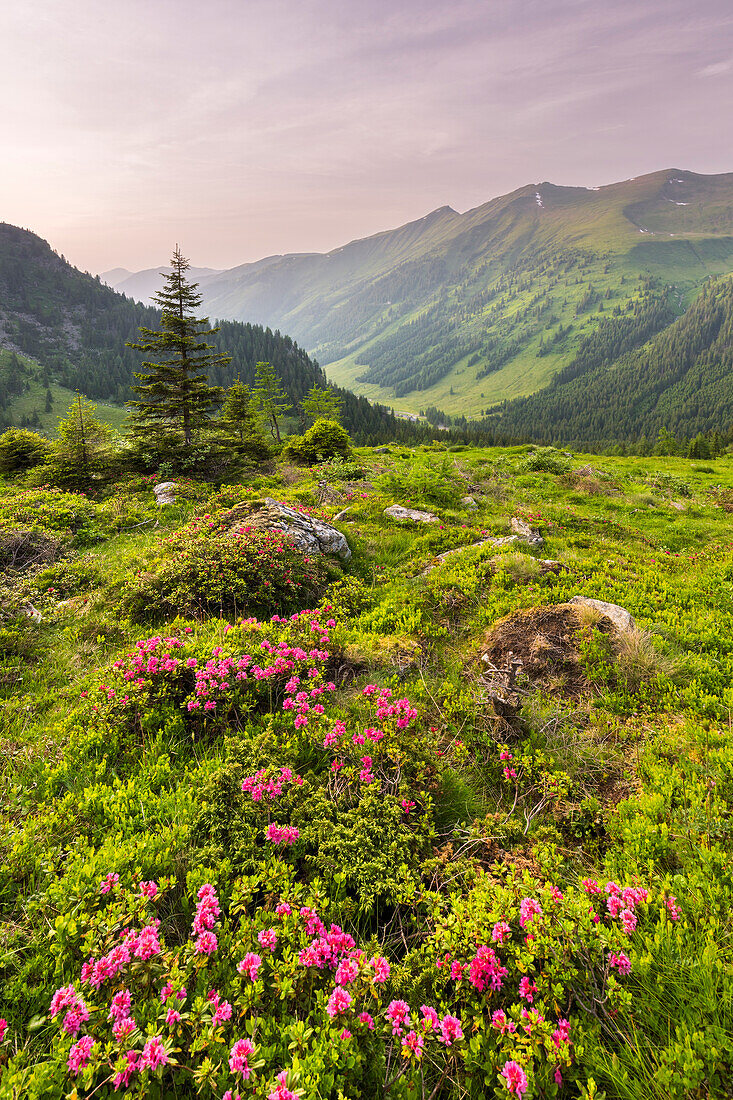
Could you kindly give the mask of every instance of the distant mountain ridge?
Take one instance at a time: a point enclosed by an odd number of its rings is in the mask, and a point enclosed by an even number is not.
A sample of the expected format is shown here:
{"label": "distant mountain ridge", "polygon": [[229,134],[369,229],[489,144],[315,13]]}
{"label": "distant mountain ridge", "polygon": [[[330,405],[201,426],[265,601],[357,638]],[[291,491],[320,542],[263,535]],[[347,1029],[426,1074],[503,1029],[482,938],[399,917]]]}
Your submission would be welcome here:
{"label": "distant mountain ridge", "polygon": [[[160,290],[168,267],[166,262],[159,266],[133,273],[123,268],[116,268],[100,274],[101,281],[123,295],[147,305],[153,305],[152,296]],[[190,278],[195,281],[201,281],[219,273],[217,269],[192,267],[189,271]]]}
{"label": "distant mountain ridge", "polygon": [[329,377],[355,391],[407,411],[435,405],[453,414],[476,414],[496,404],[542,390],[573,359],[579,347],[608,312],[632,305],[651,278],[659,291],[672,286],[678,313],[691,304],[706,277],[733,272],[733,174],[704,175],[673,168],[597,188],[559,186],[548,182],[527,185],[460,215],[448,205],[404,226],[349,243],[330,252],[273,256],[199,278],[205,307],[212,317],[252,320],[289,333],[326,365]]}

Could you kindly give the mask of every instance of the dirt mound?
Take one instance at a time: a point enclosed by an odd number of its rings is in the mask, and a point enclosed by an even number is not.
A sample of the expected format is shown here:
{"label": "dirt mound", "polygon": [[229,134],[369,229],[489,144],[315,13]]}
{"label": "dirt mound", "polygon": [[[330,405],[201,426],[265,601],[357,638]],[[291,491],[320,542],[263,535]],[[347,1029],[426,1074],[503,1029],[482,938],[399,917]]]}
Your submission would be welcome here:
{"label": "dirt mound", "polygon": [[617,635],[617,629],[608,617],[600,616],[589,625],[587,613],[570,603],[529,608],[513,613],[496,623],[487,635],[481,659],[484,669],[482,680],[499,713],[509,715],[519,709],[523,695],[531,688],[541,687],[548,691],[562,692],[565,696],[578,697],[589,688],[581,661],[580,646],[591,625],[599,632],[608,636],[612,647]]}

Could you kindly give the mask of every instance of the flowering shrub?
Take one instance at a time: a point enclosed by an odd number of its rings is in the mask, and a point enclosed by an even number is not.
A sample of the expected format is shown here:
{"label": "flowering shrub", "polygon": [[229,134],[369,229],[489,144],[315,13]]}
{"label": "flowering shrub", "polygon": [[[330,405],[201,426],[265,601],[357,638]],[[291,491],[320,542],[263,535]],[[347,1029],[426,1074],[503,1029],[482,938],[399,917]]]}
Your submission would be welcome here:
{"label": "flowering shrub", "polygon": [[246,1089],[248,1096],[279,1100],[314,1095],[330,1096],[336,1080],[370,1096],[377,1069],[391,1075],[391,1083],[408,1082],[425,1067],[446,1074],[457,1069],[456,1052],[464,1037],[460,1019],[423,1004],[418,1013],[403,1000],[389,1000],[385,993],[391,968],[384,956],[358,947],[353,937],[336,925],[326,926],[318,914],[318,898],[292,882],[283,864],[272,862],[261,883],[286,889],[285,895],[260,908],[249,901],[254,882],[235,883],[226,916],[214,885],[205,882],[196,892],[196,912],[187,941],[178,946],[165,940],[158,913],[173,884],[146,883],[131,887],[112,871],[99,883],[87,939],[93,950],[74,981],[56,989],[48,1009],[59,1030],[48,1061],[37,1068],[37,1077],[67,1089],[75,1084],[90,1092],[106,1087],[111,1095],[123,1088],[131,1095],[234,1096]]}
{"label": "flowering shrub", "polygon": [[246,611],[261,614],[289,611],[313,602],[330,578],[332,568],[318,555],[308,555],[298,551],[285,533],[262,531],[241,523],[230,528],[221,517],[206,515],[193,520],[163,542],[160,556],[150,571],[128,590],[124,602],[129,613],[138,619],[199,612],[235,614]]}
{"label": "flowering shrub", "polygon": [[134,649],[116,661],[99,685],[93,707],[100,716],[125,716],[130,722],[157,705],[168,711],[173,706],[197,726],[212,722],[223,728],[227,722],[243,716],[259,704],[269,710],[278,699],[289,699],[302,683],[307,685],[310,699],[335,691],[335,685],[323,676],[331,656],[323,646],[329,642],[329,627],[321,625],[319,612],[305,611],[285,619],[275,616],[269,625],[250,619],[226,627],[224,643],[202,651],[200,644],[193,640],[191,626],[174,635],[157,635],[138,641]]}
{"label": "flowering shrub", "polygon": [[470,1095],[485,1095],[477,1081],[485,1078],[488,1057],[493,1065],[498,1083],[511,1095],[557,1095],[564,1079],[575,1079],[574,1063],[594,1027],[594,1020],[612,1031],[615,1017],[632,1003],[622,981],[634,968],[628,952],[633,948],[636,923],[678,918],[677,906],[664,897],[653,902],[647,889],[638,885],[624,887],[612,881],[603,886],[593,879],[584,879],[579,888],[563,888],[509,872],[503,883],[480,873],[470,894],[454,894],[449,905],[437,915],[435,931],[426,952],[432,954],[436,977],[436,997],[458,1014],[470,1038],[464,1052],[467,1075],[478,1084]]}

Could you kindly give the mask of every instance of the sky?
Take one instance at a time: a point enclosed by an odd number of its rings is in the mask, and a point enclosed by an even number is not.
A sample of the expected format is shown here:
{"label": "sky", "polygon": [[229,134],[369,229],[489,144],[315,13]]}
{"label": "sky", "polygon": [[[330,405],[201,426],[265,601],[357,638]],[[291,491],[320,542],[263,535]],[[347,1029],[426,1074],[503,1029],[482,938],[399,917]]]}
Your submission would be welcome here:
{"label": "sky", "polygon": [[707,173],[733,171],[733,6],[729,0],[273,0],[6,0],[0,7],[0,102],[0,220],[32,229],[78,267],[97,273],[120,266],[133,271],[166,263],[177,242],[194,265],[222,268],[285,252],[322,251],[423,216],[443,204],[463,211],[531,182],[593,186],[672,167]]}

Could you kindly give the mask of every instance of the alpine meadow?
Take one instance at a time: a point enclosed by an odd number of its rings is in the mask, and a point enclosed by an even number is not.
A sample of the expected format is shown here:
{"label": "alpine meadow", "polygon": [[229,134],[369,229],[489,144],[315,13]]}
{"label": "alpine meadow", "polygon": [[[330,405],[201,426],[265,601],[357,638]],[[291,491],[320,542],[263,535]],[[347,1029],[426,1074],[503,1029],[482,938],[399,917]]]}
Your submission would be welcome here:
{"label": "alpine meadow", "polygon": [[733,1096],[733,173],[730,167],[731,11],[722,1],[503,3],[294,4],[146,5],[67,0],[27,7],[11,0],[0,12],[7,111],[0,115],[4,160],[0,238],[0,1100],[731,1100]]}

